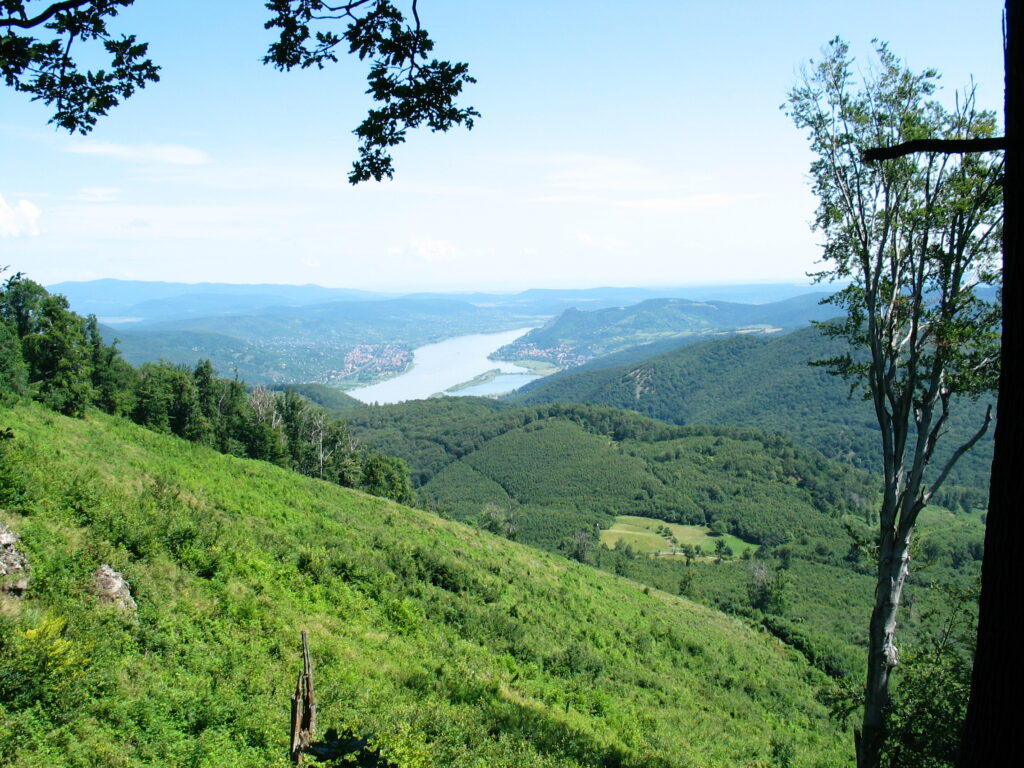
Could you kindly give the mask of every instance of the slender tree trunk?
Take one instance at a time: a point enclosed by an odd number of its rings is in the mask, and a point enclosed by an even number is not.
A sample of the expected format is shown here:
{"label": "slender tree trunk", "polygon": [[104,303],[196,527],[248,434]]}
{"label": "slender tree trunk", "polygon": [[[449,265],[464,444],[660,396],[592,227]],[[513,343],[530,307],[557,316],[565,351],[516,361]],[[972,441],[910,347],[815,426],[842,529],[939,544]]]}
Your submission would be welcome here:
{"label": "slender tree trunk", "polygon": [[1021,462],[1024,457],[1024,399],[1020,396],[1024,388],[1024,269],[1021,243],[1024,190],[1021,144],[1024,121],[1024,0],[1008,0],[1006,7],[1006,100],[1005,123],[1007,141],[1004,190],[1003,289],[1003,320],[1001,368],[994,455],[983,562],[978,637],[969,704],[959,762],[960,768],[1007,764],[1024,753],[1024,734],[1019,715],[1019,700],[1023,687],[1020,642],[1024,629],[1019,602],[1022,589],[1022,572],[1017,551],[1023,532],[1020,506]]}
{"label": "slender tree trunk", "polygon": [[891,670],[897,665],[898,657],[895,641],[896,619],[908,570],[910,536],[902,538],[887,536],[883,538],[880,548],[875,600],[870,622],[867,677],[862,728],[856,736],[857,768],[878,768],[885,737],[885,723],[889,702],[888,687]]}

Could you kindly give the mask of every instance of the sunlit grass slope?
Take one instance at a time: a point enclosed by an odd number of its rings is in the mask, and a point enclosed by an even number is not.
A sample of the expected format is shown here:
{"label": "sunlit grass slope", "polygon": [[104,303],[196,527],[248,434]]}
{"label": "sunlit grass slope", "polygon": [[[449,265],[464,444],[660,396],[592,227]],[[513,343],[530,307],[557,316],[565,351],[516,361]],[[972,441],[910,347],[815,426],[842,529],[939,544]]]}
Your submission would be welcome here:
{"label": "sunlit grass slope", "polygon": [[[825,678],[776,641],[712,610],[419,511],[289,473],[271,465],[232,458],[101,415],[74,421],[28,406],[0,414],[16,437],[4,441],[0,475],[0,518],[19,534],[32,566],[32,584],[23,598],[3,598],[0,616],[0,764],[7,766],[286,766],[289,696],[300,668],[299,630],[310,632],[322,728],[370,738],[370,744],[396,766],[847,766],[849,738],[835,730],[815,696]],[[138,606],[137,616],[100,604],[86,589],[92,572],[106,562],[129,578]]]}

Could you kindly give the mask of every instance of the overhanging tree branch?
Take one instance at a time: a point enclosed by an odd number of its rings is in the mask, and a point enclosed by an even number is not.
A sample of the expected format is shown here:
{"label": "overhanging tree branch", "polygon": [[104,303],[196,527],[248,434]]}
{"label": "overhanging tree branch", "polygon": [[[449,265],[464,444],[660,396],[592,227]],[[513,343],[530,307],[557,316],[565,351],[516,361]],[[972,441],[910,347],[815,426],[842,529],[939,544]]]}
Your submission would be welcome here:
{"label": "overhanging tree branch", "polygon": [[950,154],[958,154],[1004,150],[1008,147],[1008,140],[1004,137],[961,139],[918,139],[909,141],[890,147],[871,148],[864,151],[862,159],[866,162],[875,162],[881,160],[894,159],[916,153],[923,152]]}
{"label": "overhanging tree branch", "polygon": [[21,10],[21,18],[10,17],[6,18],[0,18],[0,27],[15,27],[23,29],[29,29],[43,24],[60,13],[74,10],[88,4],[94,0],[67,0],[63,2],[54,3],[35,17],[27,18],[23,8]]}

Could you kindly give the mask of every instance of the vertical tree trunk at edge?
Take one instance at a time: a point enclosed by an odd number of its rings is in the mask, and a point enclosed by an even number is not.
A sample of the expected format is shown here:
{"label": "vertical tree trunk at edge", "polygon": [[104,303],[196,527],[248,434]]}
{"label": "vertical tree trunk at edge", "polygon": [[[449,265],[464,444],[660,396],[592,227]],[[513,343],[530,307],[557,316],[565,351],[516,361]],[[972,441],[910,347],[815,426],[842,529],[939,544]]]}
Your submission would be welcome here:
{"label": "vertical tree trunk at edge", "polygon": [[1021,590],[1021,567],[1015,560],[1022,534],[1020,502],[1021,486],[1021,462],[1024,457],[1024,424],[1021,419],[1024,387],[1021,366],[1024,355],[1024,290],[1021,260],[1022,172],[1020,150],[1024,102],[1024,58],[1020,49],[1024,41],[1024,0],[1006,1],[1006,92],[1005,125],[1007,141],[1004,190],[1003,301],[1002,361],[994,455],[983,562],[978,637],[967,718],[958,767],[965,768],[1005,764],[1024,753],[1024,730],[1021,726],[1018,701],[1022,690],[1020,640],[1024,632],[1019,605]]}
{"label": "vertical tree trunk at edge", "polygon": [[862,728],[856,739],[857,768],[878,768],[885,737],[885,717],[889,703],[888,684],[891,671],[897,662],[897,651],[894,642],[897,612],[908,570],[909,558],[909,537],[905,540],[883,540],[882,547],[890,550],[880,555],[875,598],[869,629],[868,667]]}

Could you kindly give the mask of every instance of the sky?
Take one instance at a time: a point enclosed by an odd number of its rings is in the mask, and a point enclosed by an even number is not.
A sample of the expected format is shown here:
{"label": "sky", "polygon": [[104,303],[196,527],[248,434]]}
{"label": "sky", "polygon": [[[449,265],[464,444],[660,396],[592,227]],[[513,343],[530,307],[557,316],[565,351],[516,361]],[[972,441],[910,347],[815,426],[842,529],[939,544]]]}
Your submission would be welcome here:
{"label": "sky", "polygon": [[117,28],[147,41],[162,78],[115,109],[85,138],[55,131],[46,107],[0,86],[0,263],[44,284],[102,278],[202,282],[315,284],[375,290],[520,290],[530,287],[652,286],[805,281],[820,255],[820,237],[808,228],[815,209],[805,138],[780,108],[803,67],[835,36],[843,37],[866,68],[874,38],[883,40],[914,69],[938,68],[946,100],[974,77],[981,107],[1002,109],[1002,1],[664,0],[419,0],[419,12],[439,58],[468,62],[476,80],[461,100],[483,114],[472,131],[414,132],[395,153],[395,180],[350,186],[346,177],[357,148],[351,131],[366,115],[365,66],[350,56],[322,71],[280,73],[259,62],[270,39],[262,0],[138,0],[118,18]]}

